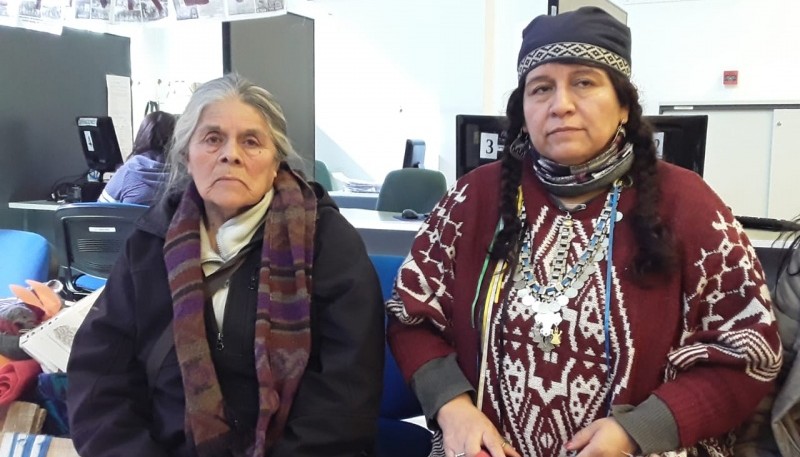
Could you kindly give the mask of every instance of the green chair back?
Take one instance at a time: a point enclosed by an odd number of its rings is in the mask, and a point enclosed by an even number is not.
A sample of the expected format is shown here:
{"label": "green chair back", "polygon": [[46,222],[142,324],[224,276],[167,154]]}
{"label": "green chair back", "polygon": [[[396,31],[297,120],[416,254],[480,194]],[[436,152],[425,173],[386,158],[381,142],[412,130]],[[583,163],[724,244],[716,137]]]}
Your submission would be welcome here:
{"label": "green chair back", "polygon": [[320,160],[315,160],[314,180],[322,186],[325,190],[329,192],[333,190],[332,179],[329,171],[325,163]]}
{"label": "green chair back", "polygon": [[377,211],[401,212],[406,209],[411,209],[419,213],[429,213],[440,199],[444,196],[447,190],[447,184],[444,176],[440,171],[418,168],[406,168],[392,171],[387,175],[382,185],[378,198],[376,207]]}

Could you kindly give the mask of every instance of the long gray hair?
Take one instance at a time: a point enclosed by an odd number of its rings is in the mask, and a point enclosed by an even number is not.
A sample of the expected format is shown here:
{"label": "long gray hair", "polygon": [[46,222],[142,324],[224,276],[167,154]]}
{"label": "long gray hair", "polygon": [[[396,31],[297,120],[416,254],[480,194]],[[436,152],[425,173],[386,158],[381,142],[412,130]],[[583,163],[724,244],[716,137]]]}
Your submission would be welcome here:
{"label": "long gray hair", "polygon": [[236,99],[256,109],[262,116],[268,125],[276,148],[279,161],[283,162],[290,158],[297,158],[296,154],[287,135],[286,119],[281,108],[271,93],[233,72],[220,78],[209,81],[198,87],[193,93],[184,111],[177,120],[170,149],[168,165],[170,173],[163,192],[165,197],[184,190],[191,180],[187,169],[189,145],[204,109],[211,104],[228,99]]}

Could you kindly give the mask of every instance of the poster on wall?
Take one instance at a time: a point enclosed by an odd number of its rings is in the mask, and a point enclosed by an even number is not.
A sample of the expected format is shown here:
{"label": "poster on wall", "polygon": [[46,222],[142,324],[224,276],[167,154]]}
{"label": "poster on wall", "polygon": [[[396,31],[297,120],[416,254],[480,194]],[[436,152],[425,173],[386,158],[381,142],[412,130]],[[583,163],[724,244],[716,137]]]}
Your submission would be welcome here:
{"label": "poster on wall", "polygon": [[63,0],[20,0],[17,12],[17,27],[58,34],[62,33],[62,14]]}
{"label": "poster on wall", "polygon": [[139,2],[142,10],[142,19],[146,22],[155,21],[169,17],[169,5],[168,0],[151,0]]}
{"label": "poster on wall", "polygon": [[13,18],[11,17],[11,13],[12,9],[9,4],[9,0],[0,0],[0,26],[9,26],[13,25]]}
{"label": "poster on wall", "polygon": [[168,17],[168,3],[157,0],[115,0],[113,12],[115,23],[131,23],[156,21]]}
{"label": "poster on wall", "polygon": [[285,2],[284,0],[227,0],[227,12],[228,16],[234,16],[246,14],[263,13],[270,13],[282,11],[286,9]]}
{"label": "poster on wall", "polygon": [[94,20],[109,21],[112,16],[111,14],[112,4],[110,0],[75,0],[75,18],[84,20],[89,19]]}
{"label": "poster on wall", "polygon": [[225,5],[224,0],[174,0],[175,8],[175,12],[177,20],[186,20],[204,18],[217,18],[225,16]]}

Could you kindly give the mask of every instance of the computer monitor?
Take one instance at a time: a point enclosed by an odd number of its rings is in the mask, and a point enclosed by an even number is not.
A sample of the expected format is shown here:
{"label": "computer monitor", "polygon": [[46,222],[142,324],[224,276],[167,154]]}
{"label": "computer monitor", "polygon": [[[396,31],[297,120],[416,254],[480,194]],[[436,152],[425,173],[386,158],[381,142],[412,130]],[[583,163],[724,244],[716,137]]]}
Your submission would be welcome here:
{"label": "computer monitor", "polygon": [[481,165],[490,163],[502,157],[506,142],[507,120],[505,116],[477,115],[456,115],[456,177],[458,178]]}
{"label": "computer monitor", "polygon": [[[550,16],[566,12],[573,11],[582,7],[589,6],[599,7],[624,24],[627,24],[628,13],[614,2],[609,0],[548,0],[548,13]],[[621,3],[619,0],[617,3]]]}
{"label": "computer monitor", "polygon": [[81,116],[76,118],[80,140],[85,159],[90,169],[102,173],[115,171],[123,162],[122,156],[111,117],[105,116]]}
{"label": "computer monitor", "polygon": [[405,149],[403,168],[424,168],[426,144],[423,140],[407,139]]}
{"label": "computer monitor", "polygon": [[665,161],[693,171],[702,177],[704,169],[704,162],[708,122],[708,115],[656,115],[652,116],[644,116],[644,120],[652,124],[658,157]]}

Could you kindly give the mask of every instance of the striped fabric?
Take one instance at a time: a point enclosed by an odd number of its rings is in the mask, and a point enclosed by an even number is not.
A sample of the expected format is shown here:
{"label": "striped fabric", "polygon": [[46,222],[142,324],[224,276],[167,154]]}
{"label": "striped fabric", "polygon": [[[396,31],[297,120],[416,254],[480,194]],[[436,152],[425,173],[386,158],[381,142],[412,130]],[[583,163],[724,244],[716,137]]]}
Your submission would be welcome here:
{"label": "striped fabric", "polygon": [[[246,454],[261,457],[281,437],[295,393],[309,357],[310,345],[310,306],[311,274],[316,213],[316,198],[311,188],[287,167],[281,167],[273,185],[275,194],[266,218],[257,303],[254,350],[259,387],[259,414],[255,434]],[[203,203],[195,187],[191,185],[182,198],[166,235],[164,254],[173,301],[173,322],[176,348],[186,396],[186,429],[200,456],[222,455],[232,435],[225,418],[223,398],[212,360],[204,323],[205,300],[200,255],[200,227]]]}

